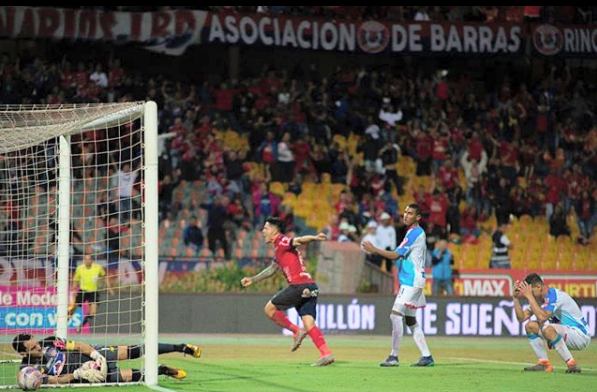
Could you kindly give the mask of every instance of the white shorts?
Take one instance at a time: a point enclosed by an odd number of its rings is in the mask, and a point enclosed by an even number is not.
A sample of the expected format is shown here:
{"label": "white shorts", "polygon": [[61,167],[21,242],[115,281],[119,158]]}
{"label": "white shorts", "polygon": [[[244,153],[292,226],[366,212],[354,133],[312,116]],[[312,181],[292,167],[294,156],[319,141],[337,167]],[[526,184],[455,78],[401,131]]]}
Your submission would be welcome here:
{"label": "white shorts", "polygon": [[582,350],[586,348],[589,344],[591,340],[590,336],[585,334],[576,328],[565,325],[554,323],[547,324],[554,328],[559,335],[563,338],[565,342],[567,347],[571,350]]}
{"label": "white shorts", "polygon": [[426,306],[426,300],[423,292],[423,288],[419,288],[407,286],[402,285],[397,295],[393,306],[392,311],[402,314],[406,316],[415,316],[417,308],[422,308]]}

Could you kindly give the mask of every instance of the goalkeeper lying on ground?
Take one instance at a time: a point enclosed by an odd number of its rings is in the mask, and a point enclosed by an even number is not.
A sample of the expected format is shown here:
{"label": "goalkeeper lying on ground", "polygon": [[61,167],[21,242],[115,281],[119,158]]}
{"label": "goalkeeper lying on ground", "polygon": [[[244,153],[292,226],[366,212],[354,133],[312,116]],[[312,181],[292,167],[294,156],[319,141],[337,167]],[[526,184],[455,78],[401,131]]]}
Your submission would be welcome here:
{"label": "goalkeeper lying on ground", "polygon": [[[13,339],[12,348],[23,357],[20,367],[34,366],[40,369],[44,375],[43,384],[62,384],[82,382],[96,383],[101,382],[134,382],[142,380],[142,371],[137,369],[119,369],[116,361],[121,360],[140,358],[143,354],[143,346],[136,345],[102,346],[92,346],[86,343],[74,341],[68,341],[52,336],[37,342],[30,334],[19,334]],[[178,352],[191,355],[196,358],[201,357],[201,350],[198,346],[189,344],[169,344],[159,343],[158,350],[159,354]],[[178,379],[183,379],[187,376],[184,370],[161,365],[158,370],[158,374],[166,375]]]}

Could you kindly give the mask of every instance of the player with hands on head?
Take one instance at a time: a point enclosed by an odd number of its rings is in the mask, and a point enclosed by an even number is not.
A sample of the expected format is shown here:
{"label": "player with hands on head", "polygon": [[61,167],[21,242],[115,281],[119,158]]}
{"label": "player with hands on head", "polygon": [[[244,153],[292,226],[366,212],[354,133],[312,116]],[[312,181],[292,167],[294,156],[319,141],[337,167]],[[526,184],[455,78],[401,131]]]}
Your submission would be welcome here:
{"label": "player with hands on head", "polygon": [[[589,344],[591,339],[588,330],[588,324],[584,318],[578,304],[566,293],[558,289],[545,285],[541,277],[535,273],[530,273],[523,281],[515,283],[513,294],[514,309],[518,320],[523,322],[535,316],[536,320],[530,320],[525,326],[529,342],[538,359],[538,364],[524,368],[525,371],[538,371],[553,372],[553,367],[549,360],[545,346],[545,343],[557,352],[567,366],[566,373],[581,373],[580,368],[569,350],[584,350]],[[523,309],[520,300],[524,298],[528,301],[529,308]]]}

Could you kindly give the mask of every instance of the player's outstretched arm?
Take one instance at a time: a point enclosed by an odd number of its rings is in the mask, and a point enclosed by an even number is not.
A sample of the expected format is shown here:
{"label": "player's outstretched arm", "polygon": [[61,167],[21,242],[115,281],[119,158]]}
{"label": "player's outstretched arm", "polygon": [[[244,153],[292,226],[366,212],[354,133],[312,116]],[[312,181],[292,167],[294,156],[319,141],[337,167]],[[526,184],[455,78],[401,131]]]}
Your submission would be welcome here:
{"label": "player's outstretched arm", "polygon": [[44,380],[44,384],[66,384],[70,383],[75,380],[73,374],[64,374],[66,375],[56,376],[45,376],[48,378]]}
{"label": "player's outstretched arm", "polygon": [[292,243],[293,246],[300,246],[308,243],[314,241],[323,241],[327,240],[327,235],[324,233],[319,233],[316,235],[307,235],[293,238]]}
{"label": "player's outstretched arm", "polygon": [[272,276],[277,272],[278,268],[277,264],[273,260],[270,265],[256,275],[252,277],[245,277],[241,279],[241,284],[243,287],[247,287],[262,280],[266,279]]}
{"label": "player's outstretched arm", "polygon": [[71,351],[78,351],[82,354],[88,356],[92,359],[97,363],[98,367],[101,367],[102,361],[105,362],[104,356],[97,351],[96,348],[86,343],[79,341],[67,341],[65,345],[66,350]]}
{"label": "player's outstretched arm", "polygon": [[65,348],[69,351],[79,351],[80,353],[88,356],[95,360],[98,356],[102,355],[97,352],[96,348],[87,343],[79,341],[70,340],[66,341]]}
{"label": "player's outstretched arm", "polygon": [[388,259],[393,260],[397,260],[400,256],[397,252],[393,251],[390,251],[378,248],[375,246],[369,241],[363,241],[362,244],[363,249],[368,252],[372,254],[376,254]]}

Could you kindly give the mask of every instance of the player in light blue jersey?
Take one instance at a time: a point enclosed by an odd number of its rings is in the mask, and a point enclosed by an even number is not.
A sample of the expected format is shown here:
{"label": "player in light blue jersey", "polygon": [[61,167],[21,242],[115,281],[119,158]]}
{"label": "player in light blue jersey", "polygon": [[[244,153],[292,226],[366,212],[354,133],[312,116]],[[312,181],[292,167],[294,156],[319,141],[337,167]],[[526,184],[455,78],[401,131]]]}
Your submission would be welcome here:
{"label": "player in light blue jersey", "polygon": [[434,361],[427,345],[423,331],[416,319],[416,309],[424,307],[426,302],[423,290],[425,286],[425,274],[424,270],[427,250],[425,231],[418,225],[421,218],[420,207],[416,204],[410,204],[404,209],[403,221],[408,229],[404,239],[393,252],[375,247],[371,242],[363,241],[363,249],[369,253],[376,254],[388,259],[397,260],[397,270],[400,287],[393,306],[390,317],[392,324],[392,350],[387,359],[379,365],[383,367],[399,366],[398,356],[400,344],[404,331],[404,321],[412,332],[414,340],[422,355],[418,362],[412,366],[434,366]]}
{"label": "player in light blue jersey", "polygon": [[[514,289],[514,306],[517,318],[522,322],[534,315],[537,319],[528,322],[525,327],[530,344],[538,358],[538,364],[523,369],[527,371],[538,371],[553,372],[553,367],[548,358],[544,340],[546,341],[548,346],[556,351],[565,362],[567,366],[566,373],[580,373],[581,370],[569,350],[583,350],[588,346],[591,340],[588,329],[588,324],[584,318],[578,304],[566,293],[558,289],[546,286],[540,276],[534,272],[527,276],[523,282],[516,282]],[[522,309],[519,299],[524,297],[529,301],[530,309]]]}

